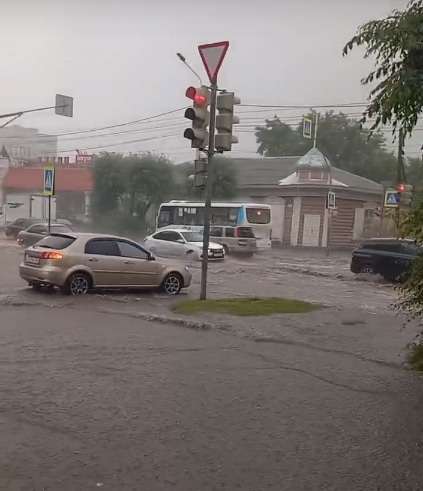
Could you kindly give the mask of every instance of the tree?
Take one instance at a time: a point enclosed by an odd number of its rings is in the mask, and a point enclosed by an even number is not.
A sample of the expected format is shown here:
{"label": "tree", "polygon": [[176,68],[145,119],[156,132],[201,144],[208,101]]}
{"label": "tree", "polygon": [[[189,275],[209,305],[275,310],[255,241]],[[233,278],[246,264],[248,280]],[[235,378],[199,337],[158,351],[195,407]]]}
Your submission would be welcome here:
{"label": "tree", "polygon": [[163,200],[169,196],[173,181],[173,164],[166,157],[157,155],[150,153],[140,155],[127,157],[123,162],[125,167],[126,183],[126,199],[124,205],[126,212],[131,216],[137,216],[144,219],[153,206],[158,206]]}
{"label": "tree", "polygon": [[287,124],[283,122],[276,116],[272,119],[265,121],[265,126],[257,126],[255,134],[258,145],[257,152],[261,155],[268,157],[287,156],[302,156],[307,143],[301,141],[297,131]]}
{"label": "tree", "polygon": [[394,129],[402,128],[404,136],[410,135],[417,122],[423,106],[423,0],[412,0],[404,11],[395,10],[386,19],[371,21],[359,27],[357,34],[347,43],[343,50],[344,55],[348,54],[354,47],[365,47],[365,58],[370,57],[375,60],[375,69],[362,80],[362,85],[376,84],[371,91],[369,97],[370,101],[363,118],[363,122],[375,117],[371,130],[375,129],[382,125],[392,124]]}
{"label": "tree", "polygon": [[92,212],[95,217],[114,212],[118,209],[120,200],[124,192],[125,181],[122,169],[122,156],[117,154],[107,153],[106,152],[99,155],[95,160],[92,174],[93,182],[92,205]]}
{"label": "tree", "polygon": [[[357,34],[348,42],[343,51],[344,56],[356,46],[365,46],[365,57],[372,57],[375,61],[375,69],[362,80],[363,85],[376,84],[370,92],[368,105],[362,121],[376,117],[370,129],[375,130],[381,125],[392,124],[394,130],[401,130],[401,139],[411,135],[423,107],[423,0],[412,0],[404,11],[395,11],[385,19],[369,22],[360,27]],[[400,296],[398,304],[399,309],[412,317],[423,318],[423,254],[419,253],[413,262],[411,271],[406,282],[399,286]],[[417,207],[408,212],[402,211],[397,215],[400,235],[414,238],[419,245],[423,245],[423,200]],[[408,161],[409,174],[420,181],[416,184],[421,184],[419,172],[416,177],[417,161]]]}
{"label": "tree", "polygon": [[[237,194],[237,179],[236,170],[230,158],[215,156],[213,162],[213,199],[218,200],[229,200],[235,198]],[[175,166],[179,175],[180,189],[179,191],[181,199],[204,199],[204,194],[202,190],[194,186],[194,182],[190,178],[194,173],[194,163],[186,163]]]}
{"label": "tree", "polygon": [[96,159],[93,171],[94,186],[92,204],[93,216],[95,225],[102,230],[113,231],[130,235],[134,232],[140,234],[147,229],[150,215],[150,223],[152,220],[151,213],[154,208],[171,196],[174,179],[174,166],[166,157],[150,153],[125,157],[119,154],[102,154]]}
{"label": "tree", "polygon": [[[370,139],[370,130],[363,130],[360,121],[349,117],[341,112],[337,114],[331,111],[319,116],[317,146],[330,160],[335,167],[345,170],[377,182],[395,180],[396,159],[393,154],[385,149],[385,141],[382,133],[375,131]],[[302,122],[295,129],[276,118],[266,121],[266,127],[256,127],[256,135],[258,146],[258,153],[267,156],[283,156],[288,155],[301,156],[307,153],[313,146],[313,141],[303,137]],[[308,114],[307,117],[314,119],[313,114]]]}

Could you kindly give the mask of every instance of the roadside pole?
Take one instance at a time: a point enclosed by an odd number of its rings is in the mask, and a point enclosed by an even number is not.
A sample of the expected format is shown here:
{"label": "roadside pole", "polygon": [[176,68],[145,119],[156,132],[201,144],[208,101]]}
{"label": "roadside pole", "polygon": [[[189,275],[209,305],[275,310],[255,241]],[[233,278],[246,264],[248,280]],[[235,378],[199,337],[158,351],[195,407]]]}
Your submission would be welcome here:
{"label": "roadside pole", "polygon": [[55,167],[50,165],[44,167],[43,190],[43,195],[47,196],[48,202],[48,232],[50,235],[51,231],[52,197],[55,191]]}
{"label": "roadside pole", "polygon": [[51,230],[51,195],[48,195],[48,232],[50,236]]}
{"label": "roadside pole", "polygon": [[207,177],[205,189],[204,227],[203,238],[203,254],[201,272],[200,300],[206,300],[207,295],[208,256],[211,215],[211,209],[213,186],[213,159],[215,152],[215,131],[216,113],[217,87],[216,80],[211,86],[210,116],[208,152]]}
{"label": "roadside pole", "polygon": [[[209,256],[210,228],[212,217],[213,180],[214,168],[214,154],[231,150],[232,143],[238,143],[238,139],[232,135],[232,126],[239,123],[239,118],[233,115],[233,105],[240,104],[240,100],[232,93],[218,89],[218,74],[229,46],[229,41],[221,41],[221,42],[199,45],[198,50],[211,85],[207,86],[202,83],[201,78],[188,64],[185,58],[181,53],[177,53],[178,57],[200,81],[201,87],[196,88],[189,86],[184,95],[193,101],[192,107],[185,110],[184,117],[192,122],[190,128],[185,129],[183,137],[191,140],[191,148],[196,148],[196,158],[193,177],[195,187],[204,189],[204,217],[201,272],[200,300],[207,300],[207,283]],[[208,158],[202,160],[200,151],[205,153]],[[218,91],[223,93],[218,95]]]}

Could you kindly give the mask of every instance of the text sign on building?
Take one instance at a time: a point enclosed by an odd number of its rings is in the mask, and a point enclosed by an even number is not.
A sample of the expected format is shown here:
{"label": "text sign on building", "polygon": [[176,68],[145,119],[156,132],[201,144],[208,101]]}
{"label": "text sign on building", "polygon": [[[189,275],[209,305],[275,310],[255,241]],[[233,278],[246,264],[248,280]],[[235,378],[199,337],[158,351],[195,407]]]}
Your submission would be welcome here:
{"label": "text sign on building", "polygon": [[81,154],[83,155],[77,155],[75,159],[75,163],[78,164],[92,164],[93,162],[93,155],[85,155]]}
{"label": "text sign on building", "polygon": [[336,209],[336,197],[335,192],[329,191],[327,197],[327,209]]}
{"label": "text sign on building", "polygon": [[43,194],[47,196],[53,196],[54,194],[55,180],[55,167],[53,166],[45,166],[44,169],[43,190]]}

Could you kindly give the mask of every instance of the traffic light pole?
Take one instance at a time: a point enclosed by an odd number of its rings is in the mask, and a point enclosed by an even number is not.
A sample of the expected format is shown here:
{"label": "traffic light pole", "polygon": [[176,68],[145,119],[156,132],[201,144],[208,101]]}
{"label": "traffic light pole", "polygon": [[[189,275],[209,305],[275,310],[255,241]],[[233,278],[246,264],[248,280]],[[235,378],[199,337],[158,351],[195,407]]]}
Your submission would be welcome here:
{"label": "traffic light pole", "polygon": [[211,210],[213,183],[213,160],[215,152],[215,140],[216,118],[217,87],[217,83],[213,83],[210,88],[211,89],[210,106],[210,115],[209,134],[208,153],[207,176],[205,188],[204,226],[203,243],[203,254],[201,272],[201,277],[200,300],[205,300],[207,297],[207,285],[208,263],[209,240],[210,234]]}

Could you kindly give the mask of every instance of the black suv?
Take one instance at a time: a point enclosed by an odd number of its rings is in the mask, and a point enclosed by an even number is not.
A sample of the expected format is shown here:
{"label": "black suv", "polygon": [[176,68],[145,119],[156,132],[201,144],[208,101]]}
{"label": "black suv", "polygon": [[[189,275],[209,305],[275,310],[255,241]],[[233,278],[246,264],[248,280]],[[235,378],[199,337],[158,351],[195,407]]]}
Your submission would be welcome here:
{"label": "black suv", "polygon": [[393,282],[405,279],[411,267],[413,261],[415,256],[423,252],[423,250],[415,241],[407,239],[380,239],[371,239],[363,242],[353,251],[350,269],[355,274],[360,273],[379,274],[388,281]]}
{"label": "black suv", "polygon": [[6,237],[12,237],[16,239],[19,233],[20,232],[27,229],[32,225],[42,222],[43,220],[31,218],[19,218],[14,221],[6,226],[5,233]]}

